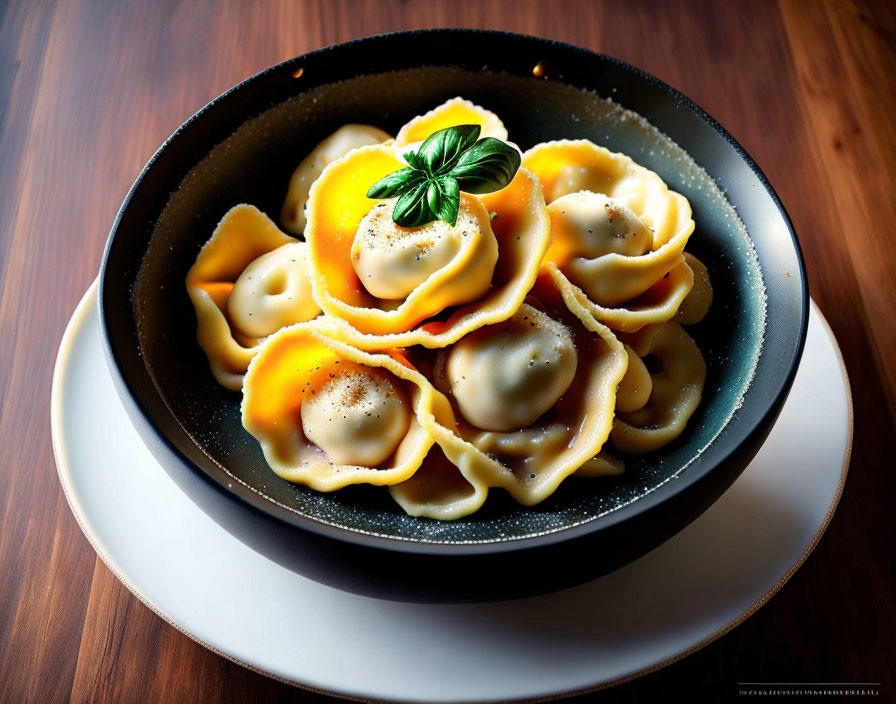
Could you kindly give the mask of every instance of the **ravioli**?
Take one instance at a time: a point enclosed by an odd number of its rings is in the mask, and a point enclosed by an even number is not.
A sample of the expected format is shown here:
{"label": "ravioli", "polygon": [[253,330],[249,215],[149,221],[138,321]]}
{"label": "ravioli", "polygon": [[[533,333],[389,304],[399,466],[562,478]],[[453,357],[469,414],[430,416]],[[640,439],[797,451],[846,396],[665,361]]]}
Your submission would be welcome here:
{"label": "ravioli", "polygon": [[372,295],[386,301],[407,299],[417,288],[455,268],[462,267],[451,276],[451,285],[445,301],[450,306],[478,300],[489,290],[498,258],[498,246],[490,225],[489,215],[478,198],[464,194],[460,197],[458,221],[453,225],[440,220],[410,229],[394,224],[392,217],[396,199],[387,199],[375,205],[361,221],[351,247],[351,261],[362,286]]}
{"label": "ravioli", "polygon": [[[433,373],[434,385],[451,401],[453,424],[428,419],[426,426],[449,462],[455,466],[454,475],[443,465],[438,470],[440,484],[451,488],[440,494],[421,486],[417,477],[389,488],[393,497],[409,514],[454,520],[477,510],[485,500],[489,488],[504,488],[517,502],[530,507],[549,497],[566,477],[578,471],[591,476],[619,473],[621,465],[610,456],[600,454],[612,428],[616,390],[627,369],[628,357],[622,343],[582,307],[571,314],[550,278],[542,277],[533,290],[534,297],[508,321],[477,330],[472,344],[474,365],[459,364],[453,372],[450,365],[458,350],[451,348],[439,351]],[[495,430],[477,426],[477,412],[487,411],[509,399],[524,407],[490,417]],[[471,368],[477,370],[470,395],[480,407],[474,414],[464,409],[463,385],[456,382]],[[517,355],[509,365],[475,367],[475,363],[503,347],[507,355]],[[534,393],[527,396],[519,391],[532,384]],[[553,362],[559,369],[546,372]],[[467,356],[462,340],[460,350]],[[478,387],[478,400],[472,389]]]}
{"label": "ravioli", "polygon": [[259,441],[269,466],[282,478],[321,491],[331,491],[356,483],[388,485],[410,478],[420,466],[434,440],[421,424],[420,416],[432,416],[435,393],[428,381],[408,363],[400,352],[368,354],[325,336],[316,320],[283,329],[268,339],[250,365],[243,386],[242,425]]}
{"label": "ravioli", "polygon": [[[587,306],[594,317],[616,330],[632,332],[646,325],[672,319],[693,284],[693,275],[683,257],[684,248],[695,226],[687,198],[670,190],[658,175],[635,163],[632,159],[584,140],[540,143],[523,154],[523,165],[533,171],[541,181],[551,215],[553,240],[544,263],[553,264],[566,283],[568,294]],[[598,226],[608,199],[617,216],[613,220],[626,227],[624,232],[615,232],[623,241],[644,242],[644,227],[653,235],[649,248],[636,247],[630,250],[583,248],[582,225],[583,218],[581,202],[587,202],[593,211],[592,222]],[[594,230],[591,241],[600,240],[599,227],[586,228]],[[585,195],[590,193],[605,197],[601,199]]]}
{"label": "ravioli", "polygon": [[[306,237],[310,248],[314,296],[328,316],[331,333],[360,348],[373,349],[419,345],[441,348],[478,327],[510,317],[522,302],[531,287],[550,240],[549,220],[538,181],[533,174],[521,168],[506,188],[481,196],[461,195],[469,217],[458,219],[458,226],[437,228],[441,237],[455,240],[443,265],[419,280],[428,262],[406,254],[430,242],[432,238],[416,241],[413,229],[395,227],[374,231],[373,236],[396,241],[391,260],[381,256],[369,269],[359,261],[365,232],[358,233],[362,222],[370,223],[377,201],[365,197],[371,184],[403,166],[390,147],[380,145],[360,148],[328,167],[311,189]],[[397,293],[371,284],[369,278],[380,276],[386,286],[398,279],[416,284],[404,298],[383,298]],[[450,309],[447,319],[431,319]]]}
{"label": "ravioli", "polygon": [[455,97],[424,114],[413,119],[403,126],[396,137],[395,147],[403,153],[411,146],[421,142],[438,130],[459,125],[472,124],[481,126],[481,137],[493,137],[506,142],[508,133],[503,123],[496,114],[460,97]]}
{"label": "ravioli", "polygon": [[303,234],[306,223],[306,215],[305,211],[311,186],[319,177],[325,167],[334,161],[343,157],[355,148],[386,142],[392,139],[389,134],[373,126],[360,124],[345,124],[318,144],[298,165],[292,175],[288,186],[287,193],[281,212],[281,219],[283,226],[287,231],[297,235]]}
{"label": "ravioli", "polygon": [[705,264],[686,251],[684,255],[685,262],[692,271],[694,276],[694,284],[690,291],[682,302],[673,320],[683,325],[693,325],[699,323],[706,316],[713,301],[713,291],[708,270]]}
{"label": "ravioli", "polygon": [[[617,397],[617,413],[610,436],[615,447],[622,452],[630,454],[642,454],[656,450],[672,442],[681,435],[700,402],[706,377],[706,367],[701,353],[691,337],[676,322],[648,326],[624,338],[628,352],[640,358],[652,357],[658,368],[646,374],[647,368],[643,363],[631,365],[622,385],[626,391]],[[622,408],[618,408],[618,398],[627,401]]]}
{"label": "ravioli", "polygon": [[455,399],[461,416],[473,426],[490,431],[511,431],[531,425],[544,413],[551,409],[568,390],[577,369],[578,354],[570,329],[531,305],[523,304],[514,316],[506,321],[474,331],[441,353],[436,364],[436,385]]}
{"label": "ravioli", "polygon": [[307,244],[301,242],[292,242],[260,256],[251,262],[236,280],[227,302],[227,312],[233,327],[245,335],[257,338],[263,338],[288,325],[312,319],[320,313],[320,309],[311,296],[310,278],[308,272]]}
{"label": "ravioli", "polygon": [[218,383],[231,390],[241,390],[244,373],[264,338],[282,327],[316,317],[321,311],[311,296],[307,246],[280,231],[270,218],[253,206],[242,203],[229,210],[218,224],[211,238],[201,249],[186,278],[186,286],[197,316],[197,339],[207,356],[213,374]]}

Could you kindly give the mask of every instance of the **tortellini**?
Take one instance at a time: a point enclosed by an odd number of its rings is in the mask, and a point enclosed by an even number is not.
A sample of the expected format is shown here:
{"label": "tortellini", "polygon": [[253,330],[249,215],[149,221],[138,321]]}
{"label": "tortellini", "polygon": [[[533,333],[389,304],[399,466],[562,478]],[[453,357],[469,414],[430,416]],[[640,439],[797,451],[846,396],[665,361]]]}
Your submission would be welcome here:
{"label": "tortellini", "polygon": [[585,292],[589,299],[603,306],[614,306],[632,298],[631,291],[613,285],[602,277],[594,274],[595,263],[603,256],[613,254],[628,257],[639,257],[650,251],[653,239],[650,229],[626,206],[604,195],[586,191],[563,196],[552,202],[548,208],[552,218],[552,237],[557,243],[555,251],[563,247],[568,249],[565,267],[561,270],[573,283]]}
{"label": "tortellini", "polygon": [[306,222],[305,210],[311,185],[315,182],[326,166],[359,147],[386,142],[392,139],[389,134],[373,126],[360,124],[348,124],[341,127],[317,145],[301,162],[295,170],[290,180],[286,197],[281,212],[281,220],[285,230],[300,236],[304,231]]}
{"label": "tortellini", "polygon": [[312,298],[308,265],[307,245],[281,232],[271,220],[254,206],[243,204],[234,207],[224,215],[210,239],[202,248],[186,279],[187,290],[197,314],[197,340],[207,355],[215,380],[230,390],[240,390],[246,369],[264,337],[287,325],[312,319],[320,313],[320,308]]}
{"label": "tortellini", "polygon": [[694,285],[681,304],[673,320],[684,325],[691,325],[699,323],[707,314],[713,300],[713,292],[707,267],[698,259],[686,251],[684,257],[686,263],[693,273],[694,277]]}
{"label": "tortellini", "polygon": [[[444,465],[438,469],[440,483],[451,490],[436,495],[416,477],[389,488],[393,497],[410,514],[452,520],[474,512],[484,503],[489,487],[502,487],[521,504],[531,506],[550,496],[565,478],[581,469],[591,475],[618,473],[619,466],[611,457],[599,455],[611,431],[617,388],[627,369],[628,356],[621,342],[582,307],[569,310],[551,280],[544,277],[535,285],[533,305],[524,305],[511,321],[478,329],[472,351],[501,351],[515,355],[509,365],[495,364],[474,369],[479,392],[456,382],[469,370],[464,363],[451,372],[452,347],[440,352],[433,371],[435,386],[447,395],[454,411],[452,422],[428,419],[427,426],[448,460],[456,467],[452,475]],[[478,412],[498,408],[508,399],[522,407],[506,409],[485,421],[494,429],[477,424]],[[474,413],[463,407],[464,397],[475,404]],[[528,395],[519,392],[532,380],[536,381]],[[553,399],[547,408],[542,395]],[[556,363],[558,371],[544,371]],[[466,338],[455,345],[465,346]]]}
{"label": "tortellini", "polygon": [[489,290],[498,256],[498,245],[490,226],[489,215],[478,198],[464,194],[460,198],[458,221],[453,225],[439,220],[411,229],[400,227],[391,218],[396,198],[377,203],[361,220],[351,248],[351,261],[362,286],[373,296],[386,300],[404,300],[433,277],[462,260],[466,265],[453,277],[451,304],[457,305],[480,299]]}
{"label": "tortellini", "polygon": [[477,330],[440,353],[436,366],[436,383],[444,382],[439,388],[454,397],[463,419],[484,430],[509,431],[529,426],[554,405],[568,389],[576,372],[578,356],[571,332],[566,326],[530,305],[523,304],[514,316],[506,321]]}
{"label": "tortellini", "polygon": [[[390,146],[379,145],[359,148],[328,167],[311,189],[306,234],[315,275],[312,280],[314,295],[335,328],[333,333],[363,349],[420,345],[432,348],[450,344],[478,327],[510,317],[517,310],[532,285],[550,241],[549,219],[538,181],[531,172],[521,168],[509,185],[498,191],[479,196],[461,194],[462,214],[454,226],[441,223],[423,226],[449,242],[441,244],[434,263],[448,262],[430,274],[428,257],[413,255],[414,249],[433,241],[424,233],[387,224],[389,205],[372,213],[378,204],[365,196],[370,185],[403,166]],[[369,228],[376,245],[371,247],[364,245]],[[413,286],[403,298],[391,297]],[[446,310],[452,311],[447,319],[436,317]],[[388,250],[388,257],[376,249]]]}
{"label": "tortellini", "polygon": [[506,141],[509,135],[503,123],[496,114],[457,96],[426,113],[413,119],[401,128],[395,140],[395,146],[402,152],[408,151],[409,147],[422,141],[438,130],[453,126],[467,124],[475,124],[481,127],[480,137],[492,137]]}
{"label": "tortellini", "polygon": [[268,339],[249,367],[243,388],[242,417],[244,427],[259,440],[268,463],[280,477],[322,491],[331,491],[355,483],[391,484],[410,478],[420,466],[434,440],[421,424],[419,416],[432,416],[435,391],[396,351],[393,355],[365,353],[324,335],[317,320],[285,328]]}
{"label": "tortellini", "polygon": [[631,159],[584,140],[545,142],[528,150],[509,184],[479,196],[455,188],[457,219],[404,228],[392,219],[398,197],[367,198],[370,187],[391,173],[414,164],[414,152],[434,132],[459,125],[479,125],[480,135],[506,141],[509,133],[497,114],[457,97],[403,125],[395,138],[371,125],[345,125],[319,144],[295,169],[281,215],[284,228],[307,239],[290,238],[254,206],[238,205],[226,214],[187,275],[187,287],[198,316],[198,337],[219,384],[242,392],[242,425],[258,439],[268,463],[281,478],[327,492],[360,482],[389,487],[390,496],[410,515],[455,520],[479,510],[492,488],[501,488],[526,507],[546,500],[567,477],[615,476],[624,472],[624,456],[655,451],[679,437],[701,400],[707,369],[697,345],[682,327],[702,321],[713,300],[708,268],[684,249],[695,227],[688,201]]}
{"label": "tortellini", "polygon": [[[652,231],[627,206],[602,194],[589,191],[578,191],[561,197],[550,204],[549,208],[552,218],[552,237],[557,239],[556,252],[562,246],[569,250],[570,265],[577,259],[593,259],[612,253],[628,256],[640,256],[651,250],[653,239]],[[597,294],[615,299],[620,295],[609,291]],[[595,282],[584,280],[583,286],[593,287]]]}
{"label": "tortellini", "polygon": [[[672,318],[693,285],[693,274],[683,257],[683,250],[694,228],[690,205],[684,197],[670,190],[658,175],[640,166],[627,156],[612,152],[585,140],[549,142],[537,145],[524,154],[523,164],[538,176],[548,200],[552,221],[552,242],[545,263],[556,267],[558,284],[569,290],[569,296],[577,295],[595,317],[613,329],[630,332],[649,324],[663,322]],[[582,211],[600,202],[586,193],[604,195],[615,214],[609,228],[627,236],[618,238],[630,242],[615,250],[597,245],[607,239],[595,231],[586,240],[575,223],[582,220]],[[574,205],[576,215],[567,211],[566,204]],[[648,228],[652,237],[648,238],[643,228]],[[583,240],[594,246],[583,248]]]}
{"label": "tortellini", "polygon": [[312,299],[307,258],[307,245],[302,242],[293,242],[282,246],[253,260],[239,276],[227,301],[227,311],[235,329],[249,336],[263,338],[291,324],[312,319],[320,313],[320,308]]}
{"label": "tortellini", "polygon": [[658,370],[648,373],[644,363],[631,365],[621,387],[626,389],[624,407],[617,406],[618,414],[614,420],[611,438],[615,447],[620,451],[631,454],[641,454],[659,449],[679,437],[701,400],[706,374],[706,366],[698,348],[691,337],[675,322],[649,326],[625,337],[628,351],[639,358],[652,357],[658,365]]}
{"label": "tortellini", "polygon": [[302,427],[306,437],[317,446],[336,464],[375,467],[384,462],[394,453],[410,424],[410,412],[407,398],[400,388],[400,383],[387,372],[342,360],[341,366],[335,365],[318,370],[309,382],[310,389],[300,409]]}

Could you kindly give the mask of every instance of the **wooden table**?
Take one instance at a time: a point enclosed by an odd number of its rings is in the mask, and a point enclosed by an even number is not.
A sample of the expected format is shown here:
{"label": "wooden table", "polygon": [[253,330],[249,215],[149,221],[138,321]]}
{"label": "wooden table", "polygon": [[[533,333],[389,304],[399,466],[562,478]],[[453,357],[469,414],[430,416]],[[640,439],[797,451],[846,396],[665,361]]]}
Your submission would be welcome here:
{"label": "wooden table", "polygon": [[896,415],[896,265],[894,176],[896,172],[896,16],[886,2],[595,2],[358,0],[261,3],[140,2],[13,0],[0,14],[0,409],[0,701],[326,701],[237,666],[203,648],[155,616],[124,588],[94,554],[69,511],[56,477],[49,427],[50,381],[58,342],[73,308],[97,272],[106,235],[124,194],[153,151],[186,117],[234,83],[276,62],[328,44],[378,32],[436,26],[493,28],[542,35],[604,52],[643,68],[690,96],[729,129],[764,169],[793,219],[804,249],[811,291],[839,340],[851,378],[855,407],[855,441],[850,474],[839,509],[817,550],[787,585],[744,624],[696,654],[649,676],[597,695],[599,699],[630,702],[703,696],[715,701],[735,696],[737,682],[883,682],[883,694],[896,698],[894,580],[894,419]]}

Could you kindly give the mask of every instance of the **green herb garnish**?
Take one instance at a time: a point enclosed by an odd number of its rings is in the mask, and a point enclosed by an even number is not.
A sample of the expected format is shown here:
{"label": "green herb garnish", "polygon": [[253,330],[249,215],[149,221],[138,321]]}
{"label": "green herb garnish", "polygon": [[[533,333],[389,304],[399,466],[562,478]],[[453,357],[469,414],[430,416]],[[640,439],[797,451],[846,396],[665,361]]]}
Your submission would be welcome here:
{"label": "green herb garnish", "polygon": [[490,137],[478,139],[481,129],[480,125],[461,125],[436,131],[424,141],[416,152],[407,152],[404,157],[409,166],[389,174],[372,186],[367,193],[368,198],[398,198],[392,213],[393,222],[403,227],[415,227],[438,219],[454,226],[457,221],[461,191],[473,194],[482,194],[499,190],[509,184],[520,166],[521,158],[517,150],[498,139]]}

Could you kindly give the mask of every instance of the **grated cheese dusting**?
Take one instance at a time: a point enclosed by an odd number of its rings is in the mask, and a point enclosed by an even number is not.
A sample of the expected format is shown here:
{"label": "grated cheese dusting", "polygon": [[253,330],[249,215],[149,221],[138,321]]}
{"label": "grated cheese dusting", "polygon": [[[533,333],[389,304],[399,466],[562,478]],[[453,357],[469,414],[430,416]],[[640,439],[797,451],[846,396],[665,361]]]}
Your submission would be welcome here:
{"label": "grated cheese dusting", "polygon": [[[376,204],[360,221],[353,240],[351,250],[351,263],[361,283],[368,292],[384,301],[405,299],[410,293],[440,271],[448,267],[484,238],[490,238],[495,243],[493,260],[497,260],[497,245],[489,223],[488,215],[479,199],[467,194],[461,194],[457,223],[453,224],[437,220],[417,227],[403,227],[393,222],[392,215],[397,199],[387,199]],[[484,256],[477,264],[485,269],[479,289],[471,291],[475,298],[487,289],[495,262]]]}
{"label": "grated cheese dusting", "polygon": [[402,393],[390,373],[378,367],[369,367],[344,360],[339,367],[331,366],[320,369],[303,401],[300,412],[303,432],[307,438],[321,449],[333,464],[373,467],[381,466],[395,451],[408,429],[411,413]]}
{"label": "grated cheese dusting", "polygon": [[408,228],[397,225],[392,219],[392,214],[397,198],[381,200],[360,222],[353,247],[353,257],[357,256],[363,248],[376,251],[402,249],[412,246],[416,247],[422,252],[426,252],[433,248],[451,232],[456,232],[463,238],[467,238],[471,233],[482,234],[482,229],[478,215],[473,209],[471,199],[461,198],[457,221],[454,226],[444,221],[436,220],[417,227]]}
{"label": "grated cheese dusting", "polygon": [[317,389],[311,392],[315,399],[314,403],[323,414],[331,420],[340,416],[346,409],[355,409],[367,412],[374,412],[394,398],[399,400],[394,386],[384,375],[354,365],[355,369],[349,367],[329,372],[330,377]]}

